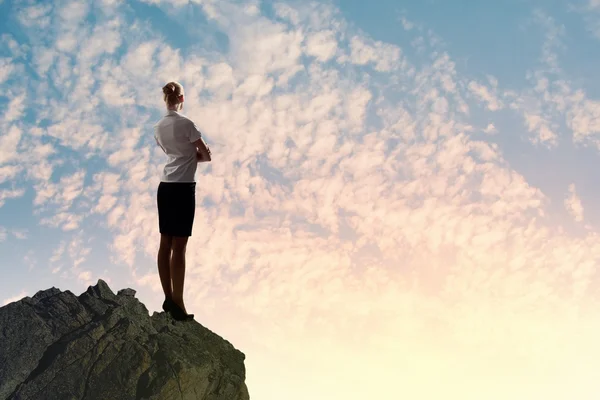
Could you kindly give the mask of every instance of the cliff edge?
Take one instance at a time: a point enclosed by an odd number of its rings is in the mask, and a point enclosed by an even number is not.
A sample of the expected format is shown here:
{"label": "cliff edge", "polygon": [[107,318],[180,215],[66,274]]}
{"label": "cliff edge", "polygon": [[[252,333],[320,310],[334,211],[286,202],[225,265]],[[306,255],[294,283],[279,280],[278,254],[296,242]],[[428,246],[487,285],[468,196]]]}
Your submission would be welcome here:
{"label": "cliff edge", "polygon": [[115,295],[102,279],[78,297],[69,291],[63,292],[53,287],[0,308],[0,399],[23,400],[59,399],[112,400],[148,399],[249,400],[245,379],[244,355],[230,343],[195,321],[176,321],[164,312],[149,314],[148,310],[136,297],[133,289],[122,289]]}

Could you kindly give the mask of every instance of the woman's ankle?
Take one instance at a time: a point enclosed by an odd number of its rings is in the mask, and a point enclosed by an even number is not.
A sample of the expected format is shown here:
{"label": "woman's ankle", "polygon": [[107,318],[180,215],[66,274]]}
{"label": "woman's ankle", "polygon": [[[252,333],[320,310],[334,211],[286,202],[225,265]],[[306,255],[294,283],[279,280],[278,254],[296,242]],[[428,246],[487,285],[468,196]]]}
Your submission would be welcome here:
{"label": "woman's ankle", "polygon": [[183,299],[184,298],[180,297],[171,296],[171,300],[176,303],[179,304],[183,304]]}

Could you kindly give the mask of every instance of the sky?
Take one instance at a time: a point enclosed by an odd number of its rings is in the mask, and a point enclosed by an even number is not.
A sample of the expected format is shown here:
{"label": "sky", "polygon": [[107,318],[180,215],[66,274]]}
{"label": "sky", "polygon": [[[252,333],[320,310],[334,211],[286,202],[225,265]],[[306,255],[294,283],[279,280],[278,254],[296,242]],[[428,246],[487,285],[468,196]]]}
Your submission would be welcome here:
{"label": "sky", "polygon": [[163,295],[155,262],[159,240],[156,192],[166,157],[154,141],[152,127],[165,113],[161,87],[171,79],[182,83],[187,94],[183,113],[196,122],[213,153],[210,165],[198,164],[195,221],[187,251],[186,308],[205,326],[227,339],[246,354],[247,383],[252,400],[450,399],[600,399],[600,345],[600,219],[598,173],[600,145],[600,0],[402,1],[269,2],[224,0],[52,1],[0,0],[0,273],[0,306],[53,286],[79,294],[102,278],[114,291],[132,287],[151,313],[161,310]]}

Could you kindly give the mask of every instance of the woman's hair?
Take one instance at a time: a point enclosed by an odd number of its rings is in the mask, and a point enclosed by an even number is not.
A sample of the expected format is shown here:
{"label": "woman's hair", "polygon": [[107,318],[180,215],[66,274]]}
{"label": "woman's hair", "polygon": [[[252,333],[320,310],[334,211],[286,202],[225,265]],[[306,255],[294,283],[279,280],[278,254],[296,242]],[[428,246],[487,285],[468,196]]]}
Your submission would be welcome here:
{"label": "woman's hair", "polygon": [[167,106],[174,106],[179,103],[179,96],[184,94],[183,88],[181,84],[175,81],[173,81],[168,83],[162,88],[163,92],[163,98]]}

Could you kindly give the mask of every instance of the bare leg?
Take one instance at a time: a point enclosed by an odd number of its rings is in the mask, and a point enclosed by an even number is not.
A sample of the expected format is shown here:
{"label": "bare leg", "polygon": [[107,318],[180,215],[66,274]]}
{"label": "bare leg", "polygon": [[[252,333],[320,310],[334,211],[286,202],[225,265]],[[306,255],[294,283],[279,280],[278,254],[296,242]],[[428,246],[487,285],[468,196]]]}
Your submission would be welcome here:
{"label": "bare leg", "polygon": [[161,239],[158,253],[157,260],[159,275],[164,293],[166,298],[172,298],[171,276],[170,265],[171,254],[172,236],[161,234]]}
{"label": "bare leg", "polygon": [[173,285],[173,296],[172,298],[175,303],[180,306],[182,310],[187,313],[183,300],[184,283],[185,273],[185,254],[188,237],[173,237],[172,245],[171,266],[171,274]]}

